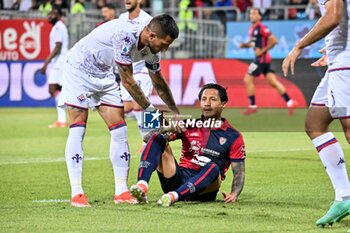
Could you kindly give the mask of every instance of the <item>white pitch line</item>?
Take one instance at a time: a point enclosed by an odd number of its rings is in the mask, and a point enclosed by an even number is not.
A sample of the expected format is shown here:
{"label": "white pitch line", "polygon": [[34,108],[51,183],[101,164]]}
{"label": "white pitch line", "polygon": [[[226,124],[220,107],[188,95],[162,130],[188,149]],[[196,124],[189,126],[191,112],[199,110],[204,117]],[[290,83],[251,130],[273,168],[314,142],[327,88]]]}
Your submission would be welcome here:
{"label": "white pitch line", "polygon": [[[0,161],[0,166],[3,165],[7,165],[26,164],[31,164],[50,163],[61,162],[65,162],[65,158],[54,158],[50,159],[35,159],[31,160],[13,161]],[[247,150],[247,153],[261,153],[280,152],[307,151],[311,151],[315,149],[311,147],[310,148],[306,148],[288,149],[279,149],[259,150]],[[92,161],[97,160],[95,161],[102,160],[109,160],[109,158],[107,157],[88,157],[84,158],[84,161]],[[139,156],[131,156],[131,158],[135,158]]]}
{"label": "white pitch line", "polygon": [[[31,160],[15,161],[8,161],[0,162],[0,165],[4,165],[21,164],[32,164],[47,163],[64,162],[65,162],[65,158],[53,158],[49,159],[35,159]],[[83,159],[85,160],[83,161],[96,160],[106,160],[110,158],[96,157],[87,157]]]}
{"label": "white pitch line", "polygon": [[45,200],[33,200],[34,203],[64,203],[69,202],[71,201],[67,199],[61,200],[51,199],[47,200],[43,199]]}

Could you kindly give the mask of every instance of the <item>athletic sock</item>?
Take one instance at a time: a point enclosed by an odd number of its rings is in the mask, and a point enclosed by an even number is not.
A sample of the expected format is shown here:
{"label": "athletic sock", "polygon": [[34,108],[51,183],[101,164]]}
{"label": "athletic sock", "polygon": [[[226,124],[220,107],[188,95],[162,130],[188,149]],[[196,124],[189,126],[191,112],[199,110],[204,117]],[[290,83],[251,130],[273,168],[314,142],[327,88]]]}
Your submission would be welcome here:
{"label": "athletic sock", "polygon": [[80,122],[70,125],[69,134],[67,139],[65,153],[66,163],[68,171],[71,188],[71,197],[84,193],[82,187],[82,170],[84,155],[82,146],[82,142],[84,137],[86,126],[86,122]]}
{"label": "athletic sock", "polygon": [[141,155],[139,168],[138,171],[138,181],[142,180],[148,183],[149,183],[152,174],[154,170],[156,170],[160,160],[160,157],[163,153],[165,149],[166,143],[166,141],[162,134],[154,134],[149,140],[146,146]]}
{"label": "athletic sock", "polygon": [[128,190],[128,176],[130,161],[130,155],[128,143],[127,138],[127,132],[126,121],[122,120],[108,127],[111,135],[110,150],[110,159],[112,163],[114,173],[115,185],[115,194],[118,195]]}
{"label": "athletic sock", "polygon": [[213,182],[217,179],[220,174],[220,172],[219,168],[215,163],[211,162],[204,166],[198,174],[194,176],[189,179],[182,185],[177,189],[175,190],[179,195],[179,200],[183,200],[190,196],[194,194],[198,194],[202,192]]}
{"label": "athletic sock", "polygon": [[253,96],[248,96],[249,101],[250,105],[251,106],[255,106],[256,105],[255,100],[255,95],[251,95]]}
{"label": "athletic sock", "polygon": [[283,99],[284,99],[286,103],[291,100],[288,94],[287,93],[286,91],[285,93],[281,95]]}
{"label": "athletic sock", "polygon": [[66,123],[66,111],[64,107],[59,107],[58,105],[59,99],[61,92],[62,91],[56,91],[55,94],[55,100],[57,112],[58,116],[57,121],[61,123]]}
{"label": "athletic sock", "polygon": [[319,154],[321,160],[331,181],[333,186],[335,190],[335,200],[340,201],[345,200],[350,198],[350,186],[345,163],[344,156],[341,146],[335,137],[332,132],[329,132],[324,134],[313,139],[312,141]]}

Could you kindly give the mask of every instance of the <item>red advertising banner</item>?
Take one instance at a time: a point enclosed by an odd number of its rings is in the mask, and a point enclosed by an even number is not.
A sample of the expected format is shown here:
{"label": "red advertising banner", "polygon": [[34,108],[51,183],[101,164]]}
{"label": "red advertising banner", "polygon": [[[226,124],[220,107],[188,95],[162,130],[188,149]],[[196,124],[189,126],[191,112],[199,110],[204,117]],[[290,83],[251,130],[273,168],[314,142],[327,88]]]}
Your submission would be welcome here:
{"label": "red advertising banner", "polygon": [[46,19],[18,19],[14,20],[0,20],[0,61],[21,61],[44,60],[49,54],[49,37],[50,31],[52,27]]}
{"label": "red advertising banner", "polygon": [[[247,93],[243,79],[248,69],[249,64],[233,59],[223,59],[193,60],[189,59],[187,60],[163,60],[161,64],[163,74],[167,80],[173,94],[175,100],[178,105],[189,106],[194,106],[198,105],[198,94],[203,84],[210,83],[217,83],[226,87],[229,97],[228,107],[248,107],[248,102]],[[255,81],[256,95],[256,102],[259,107],[264,107],[283,108],[287,106],[278,92],[268,84],[264,77],[257,77]],[[306,107],[306,100],[300,88],[292,82],[283,77],[277,76],[280,81],[285,85],[288,95],[299,103],[299,107]],[[157,104],[164,104],[157,95],[153,95],[151,98],[152,103]]]}

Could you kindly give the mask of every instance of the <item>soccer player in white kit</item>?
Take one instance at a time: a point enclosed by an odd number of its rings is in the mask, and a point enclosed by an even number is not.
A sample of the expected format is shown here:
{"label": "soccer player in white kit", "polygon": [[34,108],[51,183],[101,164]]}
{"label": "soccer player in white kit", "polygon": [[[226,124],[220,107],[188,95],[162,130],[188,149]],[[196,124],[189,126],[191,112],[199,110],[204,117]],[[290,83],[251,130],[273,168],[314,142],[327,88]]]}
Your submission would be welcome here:
{"label": "soccer player in white kit", "polygon": [[350,62],[350,32],[349,27],[350,23],[349,19],[350,13],[350,0],[318,0],[322,16],[314,26],[295,46],[283,62],[282,69],[285,76],[287,75],[290,67],[292,75],[294,74],[294,65],[296,61],[305,47],[325,37],[328,68],[327,72],[315,91],[305,122],[305,130],[318,152],[322,162],[331,181],[335,191],[335,200],[326,214],[321,218],[316,221],[316,225],[322,227],[338,222],[349,214],[350,210],[350,186],[345,163],[344,156],[341,146],[333,134],[327,130],[329,125],[334,119],[339,119],[342,125],[347,140],[350,144]]}
{"label": "soccer player in white kit", "polygon": [[131,196],[127,183],[130,160],[129,148],[127,138],[127,128],[124,119],[123,103],[119,86],[113,73],[114,65],[118,67],[120,77],[125,87],[137,103],[144,109],[151,111],[156,110],[145,96],[133,77],[132,63],[137,61],[144,60],[157,93],[173,113],[179,113],[169,87],[160,71],[160,51],[166,51],[170,45],[178,36],[178,28],[173,18],[168,15],[159,15],[151,20],[149,24],[145,25],[138,24],[131,21],[112,20],[101,25],[79,41],[68,53],[64,69],[62,93],[59,104],[68,106],[68,112],[71,124],[67,141],[65,154],[71,187],[71,205],[78,207],[89,207],[88,199],[82,188],[82,162],[84,158],[82,145],[88,116],[88,107],[95,107],[105,122],[110,131],[111,136],[110,151],[110,157],[113,167],[115,182],[115,188],[114,203],[137,203],[136,199]]}
{"label": "soccer player in white kit", "polygon": [[[119,17],[120,20],[127,21],[129,20],[139,24],[148,24],[152,18],[149,14],[142,10],[140,5],[142,1],[138,0],[125,0],[125,7],[127,12],[121,14]],[[121,85],[121,89],[122,97],[124,104],[124,110],[126,116],[131,116],[133,115],[136,119],[140,134],[141,134],[142,139],[148,131],[142,127],[142,122],[143,110],[141,106],[137,104],[136,100],[133,100],[131,96],[123,85]],[[133,63],[133,75],[136,81],[145,95],[148,99],[151,96],[153,87],[151,78],[150,77],[144,61],[141,61]],[[143,143],[143,147],[139,151],[140,155],[146,143]]]}
{"label": "soccer player in white kit", "polygon": [[51,10],[48,15],[48,20],[53,26],[50,32],[49,38],[50,46],[50,54],[41,69],[41,73],[45,74],[47,72],[49,87],[49,91],[52,97],[54,97],[56,105],[58,118],[53,124],[49,125],[49,128],[66,127],[66,113],[65,108],[58,107],[58,101],[61,93],[62,83],[62,75],[63,71],[64,59],[68,51],[68,32],[67,28],[63,22],[61,21],[62,13],[61,9],[56,7]]}

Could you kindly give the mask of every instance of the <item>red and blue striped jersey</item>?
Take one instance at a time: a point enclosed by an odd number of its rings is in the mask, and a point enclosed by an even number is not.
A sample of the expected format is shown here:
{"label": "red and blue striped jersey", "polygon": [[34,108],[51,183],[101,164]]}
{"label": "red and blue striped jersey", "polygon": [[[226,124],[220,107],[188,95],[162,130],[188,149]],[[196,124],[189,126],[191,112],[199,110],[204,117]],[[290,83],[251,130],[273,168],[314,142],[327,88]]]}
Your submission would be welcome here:
{"label": "red and blue striped jersey", "polygon": [[[271,34],[270,30],[263,24],[259,21],[258,23],[251,25],[249,29],[249,33],[250,41],[252,44],[254,49],[257,48],[262,48],[266,46],[268,42],[268,38]],[[262,56],[256,58],[255,60],[260,63],[269,63],[271,62],[271,58],[269,52],[265,52]]]}
{"label": "red and blue striped jersey", "polygon": [[176,136],[182,140],[182,148],[179,166],[195,170],[199,170],[201,166],[203,166],[211,161],[217,164],[219,167],[222,179],[224,179],[227,170],[232,162],[244,161],[245,157],[245,145],[241,133],[232,127],[227,120],[223,119],[223,122],[220,128],[187,128],[187,131]]}

